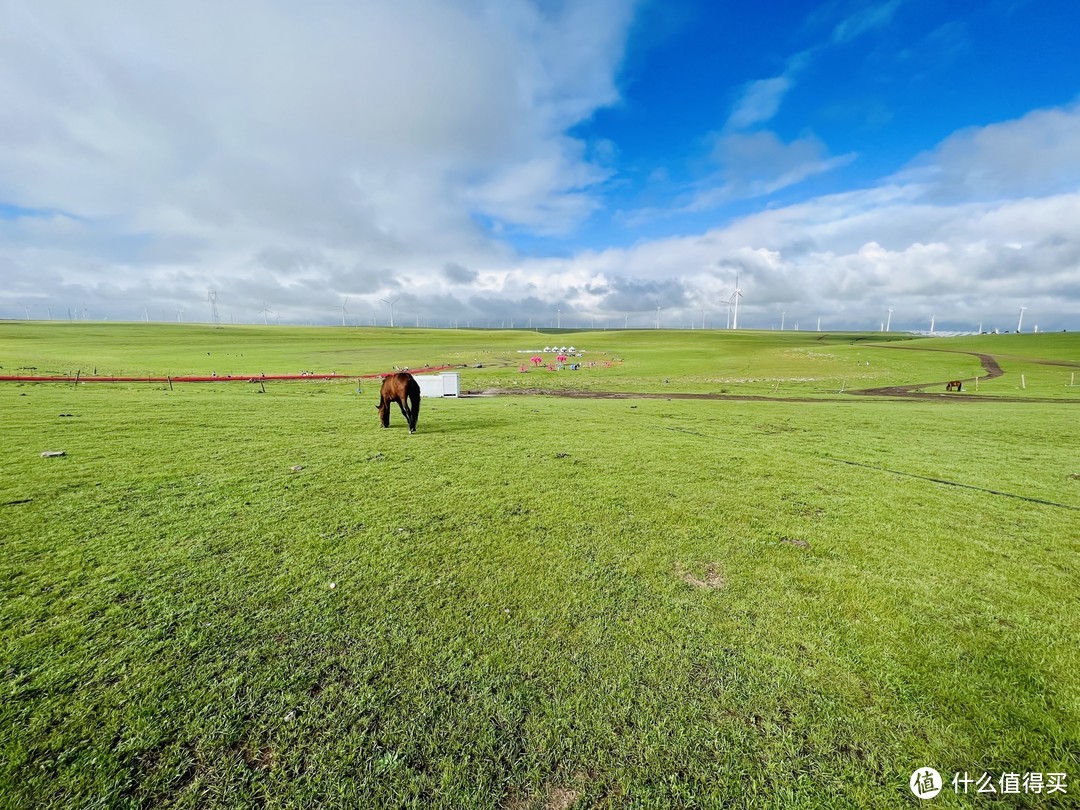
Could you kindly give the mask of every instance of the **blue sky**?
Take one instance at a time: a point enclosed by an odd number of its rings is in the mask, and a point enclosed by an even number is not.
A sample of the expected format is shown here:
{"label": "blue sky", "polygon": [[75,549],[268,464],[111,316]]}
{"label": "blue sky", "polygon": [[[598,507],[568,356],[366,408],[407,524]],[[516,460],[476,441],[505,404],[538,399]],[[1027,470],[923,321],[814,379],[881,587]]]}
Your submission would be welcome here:
{"label": "blue sky", "polygon": [[[869,186],[894,173],[957,130],[1018,118],[1031,110],[1075,101],[1080,88],[1075,48],[1080,44],[1080,8],[1069,2],[942,3],[931,0],[895,0],[885,3],[743,3],[734,15],[730,4],[679,2],[644,5],[631,29],[619,77],[622,98],[575,128],[574,133],[586,141],[614,144],[611,166],[615,174],[604,194],[605,206],[589,224],[566,240],[574,247],[628,246],[639,238],[676,235],[752,211],[763,203],[784,204],[842,190]],[[737,175],[748,185],[755,179],[769,187],[781,155],[795,162],[822,162],[821,170],[767,195],[747,189],[691,215],[674,214],[688,199]],[[626,228],[624,213],[658,207],[657,215]],[[723,161],[749,157],[748,151],[762,159],[741,173]],[[724,139],[742,140],[744,152],[723,152]],[[531,241],[528,248],[543,252],[551,247]]]}
{"label": "blue sky", "polygon": [[283,322],[340,323],[343,302],[353,323],[385,323],[387,298],[407,323],[546,324],[561,310],[563,323],[653,325],[658,304],[671,327],[724,324],[737,273],[745,296],[739,324],[757,329],[822,319],[824,328],[877,329],[889,307],[900,330],[1013,328],[1021,304],[1032,327],[1080,329],[1080,22],[1080,6],[1055,0],[778,2],[449,0],[326,0],[301,4],[103,1],[85,7],[56,0],[9,0],[0,7],[0,274],[0,318],[84,312],[92,319],[208,319],[207,290],[217,291],[218,310],[237,322],[261,321],[264,301]]}

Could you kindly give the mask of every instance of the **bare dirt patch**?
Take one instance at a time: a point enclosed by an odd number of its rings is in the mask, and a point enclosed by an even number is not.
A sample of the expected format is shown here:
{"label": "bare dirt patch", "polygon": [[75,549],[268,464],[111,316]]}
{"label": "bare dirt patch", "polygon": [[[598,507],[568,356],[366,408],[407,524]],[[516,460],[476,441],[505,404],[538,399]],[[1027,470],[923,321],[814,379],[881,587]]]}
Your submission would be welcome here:
{"label": "bare dirt patch", "polygon": [[717,563],[710,563],[704,566],[704,577],[700,578],[680,566],[676,566],[676,573],[682,580],[693,587],[714,590],[725,588],[727,582]]}
{"label": "bare dirt patch", "polygon": [[547,796],[543,804],[544,810],[567,810],[572,807],[578,802],[580,795],[578,792],[567,788],[554,788]]}
{"label": "bare dirt patch", "polygon": [[782,542],[803,549],[809,549],[810,545],[808,541],[799,538],[785,537],[780,538]]}
{"label": "bare dirt patch", "polygon": [[546,789],[543,795],[514,795],[507,799],[502,805],[503,810],[569,810],[577,804],[581,797],[579,792],[569,788],[555,787]]}

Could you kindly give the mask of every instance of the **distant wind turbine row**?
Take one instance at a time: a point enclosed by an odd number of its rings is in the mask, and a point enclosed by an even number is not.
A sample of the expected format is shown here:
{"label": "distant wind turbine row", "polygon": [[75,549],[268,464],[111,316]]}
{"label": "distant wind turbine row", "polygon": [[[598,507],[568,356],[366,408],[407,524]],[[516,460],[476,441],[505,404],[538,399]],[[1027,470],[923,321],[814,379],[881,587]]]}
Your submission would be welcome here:
{"label": "distant wind turbine row", "polygon": [[[726,328],[737,330],[740,300],[744,298],[740,275],[736,273],[734,290],[724,304],[727,310]],[[206,294],[206,300],[209,304],[212,324],[220,325],[220,315],[217,305],[217,292],[211,288]],[[378,299],[389,307],[389,327],[396,327],[395,305],[401,300],[400,296],[393,299]],[[341,314],[341,325],[347,328],[349,296],[342,296],[340,304],[335,307]],[[264,300],[259,312],[263,317],[264,325],[269,325],[269,315],[276,315],[276,323],[280,323],[280,314],[275,313]],[[88,319],[87,309],[83,306],[73,312],[68,308],[68,320]],[[655,301],[655,329],[662,328],[662,314],[664,307],[660,301]],[[894,307],[887,307],[886,320],[880,324],[880,331],[890,332]],[[1026,305],[1021,305],[1016,330],[1017,334],[1022,331]],[[182,306],[175,309],[176,321],[184,324],[186,310]],[[930,316],[928,334],[936,335],[936,313]],[[555,327],[562,329],[562,307],[557,307],[556,312]],[[31,320],[31,306],[19,301],[18,305],[24,310],[26,320]],[[786,310],[781,310],[780,331],[786,331]],[[706,310],[701,309],[701,328],[706,329]],[[144,307],[143,321],[150,322],[149,307]],[[624,328],[629,328],[630,313],[624,313]],[[597,317],[594,313],[591,317],[592,328],[596,329]],[[416,327],[421,327],[421,315],[416,313]],[[821,331],[822,318],[817,316],[817,331]],[[978,334],[983,332],[983,321],[979,321]],[[52,321],[52,309],[47,307],[48,315]],[[376,325],[377,320],[373,315],[372,326]],[[529,328],[532,328],[532,318],[529,318]],[[794,328],[798,330],[797,320]],[[511,329],[514,322],[510,319]]]}

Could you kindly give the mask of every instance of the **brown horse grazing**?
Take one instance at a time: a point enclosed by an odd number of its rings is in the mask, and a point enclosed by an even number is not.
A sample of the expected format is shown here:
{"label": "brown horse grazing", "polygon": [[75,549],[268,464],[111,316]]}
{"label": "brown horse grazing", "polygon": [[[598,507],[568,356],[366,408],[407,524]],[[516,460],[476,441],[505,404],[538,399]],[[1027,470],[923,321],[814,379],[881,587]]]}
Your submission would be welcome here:
{"label": "brown horse grazing", "polygon": [[962,391],[962,381],[958,380],[947,382],[946,391],[952,391],[954,390],[959,392]]}
{"label": "brown horse grazing", "polygon": [[402,372],[388,375],[384,378],[381,389],[378,409],[382,428],[389,428],[390,407],[392,402],[397,402],[408,424],[410,433],[415,433],[420,406],[420,389],[419,385],[411,374]]}

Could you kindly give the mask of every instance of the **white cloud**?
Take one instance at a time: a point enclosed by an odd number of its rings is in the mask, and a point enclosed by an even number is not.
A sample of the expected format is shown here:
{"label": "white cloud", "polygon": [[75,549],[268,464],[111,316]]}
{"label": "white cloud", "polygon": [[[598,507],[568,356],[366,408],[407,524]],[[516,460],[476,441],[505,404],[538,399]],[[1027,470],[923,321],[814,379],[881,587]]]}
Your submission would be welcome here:
{"label": "white cloud", "polygon": [[892,19],[903,0],[890,0],[884,3],[874,3],[848,16],[834,27],[832,33],[832,42],[837,43],[842,43],[850,41],[870,31],[887,25]]}
{"label": "white cloud", "polygon": [[[738,98],[734,104],[725,126],[729,130],[745,129],[768,122],[777,114],[784,99],[794,88],[797,77],[805,69],[826,49],[839,47],[869,32],[887,25],[892,19],[903,0],[890,0],[885,3],[877,3],[850,14],[835,25],[827,41],[817,43],[792,55],[787,59],[784,71],[778,76],[749,82],[744,85]],[[827,7],[810,16],[830,16],[833,10]]]}
{"label": "white cloud", "polygon": [[792,80],[789,76],[783,75],[771,78],[753,81],[745,86],[730,115],[727,124],[728,129],[744,129],[769,120],[775,116],[785,95],[792,86]]}
{"label": "white cloud", "polygon": [[[926,187],[911,183],[892,183],[876,188],[817,198],[804,203],[751,215],[698,235],[650,241],[632,248],[584,254],[568,260],[550,260],[521,267],[519,277],[552,280],[558,288],[572,291],[567,300],[584,311],[613,314],[631,309],[644,324],[658,299],[672,319],[681,318],[684,324],[705,308],[715,323],[724,321],[723,308],[739,272],[745,296],[739,322],[747,327],[770,328],[782,309],[805,326],[822,316],[824,328],[877,328],[887,307],[894,307],[893,327],[924,330],[933,314],[940,329],[1014,328],[1017,303],[1022,298],[1043,328],[1074,327],[1080,293],[1080,239],[1072,224],[1080,220],[1080,190],[1046,197],[963,203],[928,202]],[[602,278],[614,292],[598,298],[573,293]],[[664,290],[647,286],[656,279],[668,280]]]}
{"label": "white cloud", "polygon": [[[893,326],[919,328],[931,313],[943,327],[1012,322],[1014,303],[1023,295],[1033,322],[1076,328],[1080,285],[1080,106],[1040,110],[1014,121],[961,131],[878,185],[761,211],[692,234],[556,258],[521,258],[488,229],[519,229],[535,235],[565,233],[593,214],[613,176],[618,144],[585,145],[568,132],[594,111],[619,99],[615,80],[632,8],[603,0],[544,11],[522,0],[407,0],[393,4],[328,0],[302,8],[248,1],[164,5],[117,1],[90,5],[53,2],[9,3],[0,14],[0,95],[6,106],[0,137],[0,203],[19,207],[0,210],[0,315],[21,316],[20,300],[42,313],[86,306],[91,317],[173,317],[178,306],[208,318],[205,291],[214,287],[223,316],[250,322],[265,301],[286,320],[334,322],[344,295],[355,321],[386,320],[380,298],[397,298],[400,318],[544,322],[562,307],[566,324],[594,316],[650,323],[658,303],[675,326],[707,309],[715,323],[739,271],[746,299],[740,322],[767,327],[779,306],[806,323],[822,314],[825,325],[875,328],[886,306],[895,308]],[[741,125],[715,135],[716,172],[671,207],[705,218],[717,202],[754,199],[842,165],[851,155],[834,156],[810,134],[786,142],[770,131],[746,129],[768,120],[791,87],[783,81],[767,80],[748,87]],[[871,18],[844,33],[870,30]]]}
{"label": "white cloud", "polygon": [[829,157],[824,144],[811,134],[785,144],[772,132],[761,131],[752,133],[727,133],[718,138],[714,151],[714,157],[723,167],[724,185],[696,201],[693,208],[703,208],[713,202],[709,197],[724,199],[763,196],[798,183],[810,177],[845,165],[856,158],[853,154]]}
{"label": "white cloud", "polygon": [[[545,233],[565,232],[595,210],[594,188],[606,175],[565,130],[618,97],[614,79],[631,16],[630,3],[606,0],[539,8],[523,0],[404,0],[400,3],[325,1],[301,7],[252,1],[154,4],[117,0],[90,6],[60,2],[8,3],[0,13],[0,97],[5,98],[5,125],[0,130],[0,202],[76,216],[93,235],[62,235],[55,251],[67,250],[89,266],[123,268],[131,287],[165,286],[172,265],[196,266],[205,283],[222,283],[232,273],[260,273],[258,258],[267,249],[294,250],[316,245],[343,265],[435,267],[455,258],[500,258],[506,249],[486,235],[474,217]],[[8,265],[30,278],[39,271],[40,255],[19,249],[41,218],[8,218],[3,228]],[[129,242],[183,240],[187,249],[173,256],[131,253]]]}
{"label": "white cloud", "polygon": [[477,211],[514,226],[523,226],[538,234],[550,235],[567,233],[600,206],[587,190],[606,179],[608,173],[583,161],[581,157],[581,145],[575,141],[564,139],[554,144],[548,153],[508,167],[496,173],[469,193],[468,198]]}
{"label": "white cloud", "polygon": [[1049,194],[1080,188],[1080,102],[1063,108],[1035,110],[1016,120],[965,129],[953,134],[934,149],[916,159],[901,177],[926,184],[928,195],[945,200],[970,199],[990,199]]}
{"label": "white cloud", "polygon": [[813,177],[844,166],[856,159],[854,154],[829,156],[824,144],[811,134],[785,143],[772,131],[742,132],[725,131],[716,136],[710,159],[719,165],[719,170],[697,182],[666,208],[649,208],[623,214],[620,219],[627,227],[634,227],[650,221],[673,218],[688,213],[713,210],[729,202],[764,197]]}

